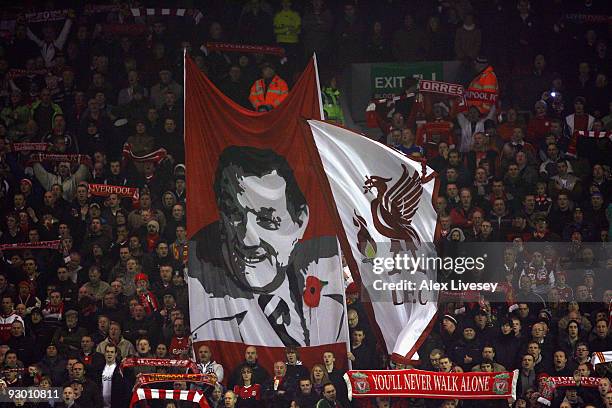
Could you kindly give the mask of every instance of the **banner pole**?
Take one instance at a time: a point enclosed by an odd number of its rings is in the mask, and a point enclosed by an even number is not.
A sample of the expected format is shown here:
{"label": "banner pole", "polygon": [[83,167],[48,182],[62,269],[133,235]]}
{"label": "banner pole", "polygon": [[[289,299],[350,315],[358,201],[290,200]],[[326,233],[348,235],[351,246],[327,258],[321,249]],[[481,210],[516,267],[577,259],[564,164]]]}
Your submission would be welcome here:
{"label": "banner pole", "polygon": [[318,65],[317,60],[316,53],[317,52],[313,53],[313,59],[315,71],[315,75],[316,81],[317,91],[319,106],[320,120],[325,120],[323,105],[322,100],[321,87],[318,69]]}

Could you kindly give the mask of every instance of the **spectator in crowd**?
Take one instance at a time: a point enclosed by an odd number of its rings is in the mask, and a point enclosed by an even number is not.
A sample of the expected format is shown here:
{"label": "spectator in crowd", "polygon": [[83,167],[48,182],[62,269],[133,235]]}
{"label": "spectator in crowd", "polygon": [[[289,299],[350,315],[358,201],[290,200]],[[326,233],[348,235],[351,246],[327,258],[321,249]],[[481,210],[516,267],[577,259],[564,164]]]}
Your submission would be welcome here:
{"label": "spectator in crowd", "polygon": [[336,390],[334,385],[330,383],[326,383],[323,387],[323,392],[322,394],[323,398],[316,403],[316,408],[327,408],[342,407],[337,401]]}
{"label": "spectator in crowd", "polygon": [[126,382],[117,363],[118,353],[117,355],[118,349],[114,344],[107,344],[104,348],[105,364],[97,380],[97,383],[101,384],[102,404],[103,408],[119,406],[124,406],[128,399]]}
{"label": "spectator in crowd", "polygon": [[257,349],[253,346],[248,346],[245,350],[245,359],[243,363],[234,369],[228,381],[228,387],[233,388],[242,379],[242,373],[241,371],[243,367],[248,367],[252,370],[254,384],[262,384],[268,380],[270,376],[266,369],[258,364],[257,359]]}
{"label": "spectator in crowd", "polygon": [[224,371],[223,367],[219,364],[212,360],[212,354],[210,348],[205,345],[201,345],[198,350],[198,365],[201,372],[207,374],[211,373],[215,374],[219,383],[222,383],[224,378]]}
{"label": "spectator in crowd", "polygon": [[240,372],[240,379],[234,387],[233,389],[238,399],[237,407],[257,407],[259,403],[263,398],[263,390],[261,384],[253,382],[254,373],[250,366],[243,366]]}

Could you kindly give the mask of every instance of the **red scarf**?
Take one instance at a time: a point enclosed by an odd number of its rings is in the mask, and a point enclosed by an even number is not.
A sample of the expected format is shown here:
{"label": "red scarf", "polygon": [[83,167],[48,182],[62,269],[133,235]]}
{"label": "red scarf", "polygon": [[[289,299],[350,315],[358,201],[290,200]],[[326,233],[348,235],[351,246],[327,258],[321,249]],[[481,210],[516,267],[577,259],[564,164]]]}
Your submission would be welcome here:
{"label": "red scarf", "polygon": [[154,312],[158,311],[158,304],[157,300],[155,296],[152,292],[147,290],[145,293],[138,294],[139,298],[139,303],[144,307],[146,315],[149,316]]}
{"label": "red scarf", "polygon": [[160,235],[158,234],[147,234],[146,238],[147,244],[147,252],[150,253],[154,251],[157,244],[160,239]]}
{"label": "red scarf", "polygon": [[63,315],[64,306],[64,302],[62,300],[58,306],[53,306],[49,303],[43,310],[43,314],[46,319],[46,317],[57,318],[57,320],[61,320]]}

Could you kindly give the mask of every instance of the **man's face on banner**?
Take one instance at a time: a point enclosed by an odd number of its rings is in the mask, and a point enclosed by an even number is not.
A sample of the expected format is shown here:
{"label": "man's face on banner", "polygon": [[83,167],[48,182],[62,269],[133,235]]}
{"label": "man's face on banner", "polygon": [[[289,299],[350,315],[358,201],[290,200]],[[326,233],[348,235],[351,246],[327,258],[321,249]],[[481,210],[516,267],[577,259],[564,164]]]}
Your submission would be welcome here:
{"label": "man's face on banner", "polygon": [[251,175],[243,175],[242,169],[237,166],[231,166],[224,171],[227,182],[224,187],[225,209],[221,214],[222,235],[225,241],[224,258],[227,266],[237,279],[255,292],[269,292],[275,289],[283,282],[293,249],[305,231],[308,220],[308,209],[298,210],[293,219],[287,204],[286,188],[286,180],[274,170],[260,177]]}

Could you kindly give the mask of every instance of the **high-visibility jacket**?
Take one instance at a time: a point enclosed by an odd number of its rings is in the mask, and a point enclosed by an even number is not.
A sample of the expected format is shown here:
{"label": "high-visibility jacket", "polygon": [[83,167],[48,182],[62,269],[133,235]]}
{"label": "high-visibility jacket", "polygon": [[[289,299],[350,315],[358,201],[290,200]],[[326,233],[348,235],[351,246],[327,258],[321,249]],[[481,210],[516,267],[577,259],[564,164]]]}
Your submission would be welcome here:
{"label": "high-visibility jacket", "polygon": [[274,31],[277,43],[286,44],[294,44],[298,43],[300,31],[301,31],[301,19],[299,14],[292,10],[287,11],[281,11],[276,14],[273,21],[274,25]]}
{"label": "high-visibility jacket", "polygon": [[322,91],[323,108],[325,115],[325,119],[334,121],[338,123],[343,124],[344,120],[342,108],[339,100],[340,94],[340,90],[329,87],[325,87]]}
{"label": "high-visibility jacket", "polygon": [[[494,94],[496,97],[499,91],[497,78],[492,66],[489,66],[481,72],[477,77],[472,80],[468,88],[468,91],[476,91],[474,92],[483,91]],[[482,114],[486,114],[490,111],[494,104],[494,103],[481,100],[471,101],[468,100],[468,106],[475,106]]]}
{"label": "high-visibility jacket", "polygon": [[287,97],[288,93],[288,87],[285,81],[277,75],[275,75],[267,88],[264,79],[259,79],[252,85],[250,93],[249,100],[255,109],[258,110],[261,105],[268,105],[275,109]]}

